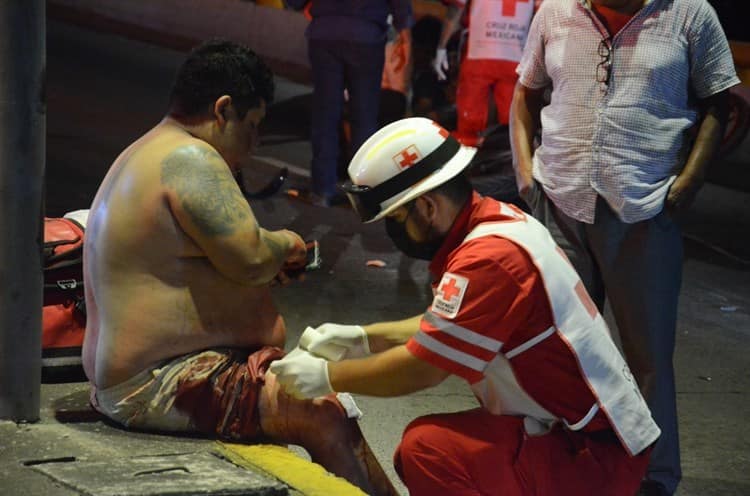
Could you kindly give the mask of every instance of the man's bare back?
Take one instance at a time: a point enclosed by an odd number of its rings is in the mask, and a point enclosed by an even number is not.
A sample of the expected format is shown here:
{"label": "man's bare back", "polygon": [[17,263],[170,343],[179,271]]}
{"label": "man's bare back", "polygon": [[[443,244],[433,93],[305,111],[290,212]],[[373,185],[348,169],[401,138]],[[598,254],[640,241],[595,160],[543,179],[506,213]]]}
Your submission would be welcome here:
{"label": "man's bare back", "polygon": [[[180,161],[195,160],[204,155],[219,155],[209,146],[166,119],[124,151],[115,162],[105,178],[89,213],[85,253],[88,318],[83,358],[87,374],[98,388],[104,388],[126,380],[149,366],[171,357],[217,346],[255,347],[261,345],[284,346],[284,324],[273,303],[267,284],[253,286],[236,282],[217,271],[203,251],[179,226],[170,208],[164,183],[169,181],[169,169],[181,167]],[[198,180],[219,182],[224,197],[218,199],[213,189],[206,189],[205,203],[215,203],[215,214],[229,216],[252,215],[240,193],[228,169],[223,175],[207,168]],[[89,277],[92,272],[98,273],[96,279]]]}
{"label": "man's bare back", "polygon": [[261,438],[304,446],[314,461],[373,495],[396,493],[357,427],[333,394],[313,400],[296,400],[281,391],[273,373],[267,372],[269,360],[284,355],[285,326],[273,303],[270,292],[271,281],[289,282],[289,272],[305,266],[306,246],[300,235],[285,229],[270,231],[259,226],[235,179],[236,172],[255,147],[266,103],[273,100],[273,74],[255,54],[243,46],[224,40],[209,40],[194,49],[179,69],[170,94],[167,117],[118,156],[99,188],[90,210],[84,244],[84,273],[87,313],[87,326],[83,350],[84,369],[92,385],[92,405],[107,417],[128,428],[180,432],[197,432],[249,443]]}

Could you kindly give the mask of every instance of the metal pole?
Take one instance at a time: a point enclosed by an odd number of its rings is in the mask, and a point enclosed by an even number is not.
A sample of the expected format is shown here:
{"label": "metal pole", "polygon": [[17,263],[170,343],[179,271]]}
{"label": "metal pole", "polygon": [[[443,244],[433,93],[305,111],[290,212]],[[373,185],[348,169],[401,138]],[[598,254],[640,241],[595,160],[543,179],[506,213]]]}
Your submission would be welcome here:
{"label": "metal pole", "polygon": [[45,151],[45,98],[44,90],[46,47],[45,0],[9,0],[0,2],[0,419],[27,422],[38,421],[40,408],[42,275],[41,253],[43,206],[43,186]]}

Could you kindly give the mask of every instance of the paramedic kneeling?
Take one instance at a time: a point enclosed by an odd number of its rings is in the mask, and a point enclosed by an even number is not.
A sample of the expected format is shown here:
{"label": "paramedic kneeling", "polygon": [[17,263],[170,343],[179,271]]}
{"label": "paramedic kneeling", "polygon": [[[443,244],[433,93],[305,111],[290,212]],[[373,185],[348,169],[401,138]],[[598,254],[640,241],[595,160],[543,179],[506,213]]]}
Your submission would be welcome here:
{"label": "paramedic kneeling", "polygon": [[327,323],[303,332],[298,348],[269,367],[292,396],[313,398],[336,390],[383,397],[403,395],[434,386],[453,373],[467,381],[481,404],[477,409],[456,413],[439,413],[416,419],[406,429],[393,461],[411,495],[634,495],[646,471],[650,448],[660,433],[600,314],[589,298],[576,272],[542,225],[516,207],[477,194],[463,174],[475,151],[459,144],[445,130],[426,118],[409,118],[390,124],[373,135],[359,150],[349,166],[350,183],[346,187],[351,202],[365,223],[385,218],[386,233],[405,255],[431,260],[434,300],[423,314],[409,319],[361,326]]}
{"label": "paramedic kneeling", "polygon": [[395,492],[366,444],[357,425],[334,396],[302,401],[285,394],[267,369],[272,359],[284,356],[285,323],[273,304],[269,282],[287,278],[285,270],[304,265],[306,250],[301,236],[287,230],[269,231],[260,226],[233,175],[252,152],[258,136],[257,129],[273,96],[273,73],[249,48],[217,39],[198,46],[181,65],[172,89],[167,117],[126,149],[114,162],[100,186],[90,210],[84,248],[84,274],[88,317],[83,350],[84,369],[92,385],[92,402],[97,410],[127,428],[205,433],[236,441],[266,440],[303,446],[315,461],[371,494],[391,494]]}

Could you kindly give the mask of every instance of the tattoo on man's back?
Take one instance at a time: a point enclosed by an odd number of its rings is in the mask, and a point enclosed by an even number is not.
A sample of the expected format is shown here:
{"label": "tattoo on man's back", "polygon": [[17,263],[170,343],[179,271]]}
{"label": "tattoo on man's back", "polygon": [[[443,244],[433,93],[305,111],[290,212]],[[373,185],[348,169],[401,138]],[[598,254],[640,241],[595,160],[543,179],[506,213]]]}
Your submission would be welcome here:
{"label": "tattoo on man's back", "polygon": [[246,201],[229,170],[223,171],[204,164],[217,160],[222,160],[217,152],[193,145],[178,147],[161,162],[161,181],[163,185],[173,188],[182,202],[182,205],[198,228],[207,235],[229,235],[233,233],[238,223],[247,217]]}

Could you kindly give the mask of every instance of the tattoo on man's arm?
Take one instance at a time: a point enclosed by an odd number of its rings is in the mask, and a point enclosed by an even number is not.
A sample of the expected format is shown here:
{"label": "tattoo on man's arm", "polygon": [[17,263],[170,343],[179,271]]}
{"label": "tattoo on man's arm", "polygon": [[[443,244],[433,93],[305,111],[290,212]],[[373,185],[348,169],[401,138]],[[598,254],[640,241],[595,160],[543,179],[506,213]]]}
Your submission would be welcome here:
{"label": "tattoo on man's arm", "polygon": [[229,171],[218,170],[204,165],[208,162],[222,159],[215,151],[192,145],[177,148],[161,162],[161,183],[175,190],[183,207],[187,211],[195,225],[206,235],[215,236],[232,235],[238,224],[248,217],[246,201]]}

